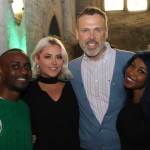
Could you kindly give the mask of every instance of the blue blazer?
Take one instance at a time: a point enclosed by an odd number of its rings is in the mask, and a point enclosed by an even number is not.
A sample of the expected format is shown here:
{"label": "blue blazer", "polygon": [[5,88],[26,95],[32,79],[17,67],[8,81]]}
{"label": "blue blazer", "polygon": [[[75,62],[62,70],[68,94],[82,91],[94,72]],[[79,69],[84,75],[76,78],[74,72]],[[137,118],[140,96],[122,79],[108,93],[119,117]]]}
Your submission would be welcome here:
{"label": "blue blazer", "polygon": [[79,130],[81,147],[90,150],[120,150],[120,142],[118,134],[116,128],[116,122],[117,116],[120,110],[123,106],[125,102],[126,96],[126,92],[123,85],[124,77],[123,69],[129,59],[132,57],[133,53],[128,51],[116,50],[116,58],[115,63],[112,80],[111,82],[110,93],[109,104],[108,109],[105,115],[101,124],[99,122],[93,112],[90,106],[84,87],[81,74],[81,66],[82,56],[76,59],[72,60],[69,64],[69,68],[73,74],[74,78],[71,82],[74,90],[76,94],[78,101],[80,113],[80,119],[79,124],[80,128]]}

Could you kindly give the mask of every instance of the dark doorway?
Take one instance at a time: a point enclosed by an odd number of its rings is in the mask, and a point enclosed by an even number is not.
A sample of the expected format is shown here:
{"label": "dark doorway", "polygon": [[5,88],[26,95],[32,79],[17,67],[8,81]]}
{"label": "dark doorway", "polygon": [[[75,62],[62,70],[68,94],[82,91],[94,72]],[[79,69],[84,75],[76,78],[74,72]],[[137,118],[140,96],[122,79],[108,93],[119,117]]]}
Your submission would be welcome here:
{"label": "dark doorway", "polygon": [[58,25],[57,20],[55,16],[53,16],[50,26],[49,31],[49,35],[55,35],[59,37],[60,37],[60,33]]}

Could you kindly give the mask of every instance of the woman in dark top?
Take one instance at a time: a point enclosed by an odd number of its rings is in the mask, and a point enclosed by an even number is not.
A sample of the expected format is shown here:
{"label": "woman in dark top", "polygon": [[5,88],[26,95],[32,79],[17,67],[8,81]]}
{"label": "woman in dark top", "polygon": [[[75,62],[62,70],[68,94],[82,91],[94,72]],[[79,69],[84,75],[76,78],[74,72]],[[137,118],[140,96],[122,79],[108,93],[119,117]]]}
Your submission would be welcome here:
{"label": "woman in dark top", "polygon": [[129,61],[126,67],[125,74],[125,79],[124,84],[125,88],[129,91],[129,97],[128,97],[126,106],[121,110],[118,116],[117,123],[117,129],[120,137],[121,143],[121,150],[150,150],[150,51],[140,51],[142,52],[137,52]]}
{"label": "woman in dark top", "polygon": [[62,149],[69,150],[79,150],[79,137],[78,133],[79,121],[79,113],[77,101],[74,91],[69,80],[73,78],[68,68],[68,56],[66,51],[61,41],[54,37],[49,36],[40,40],[32,54],[32,58],[34,63],[33,66],[33,75],[35,79],[32,81],[29,87],[23,97],[23,98],[30,108],[32,129],[33,135],[37,136],[36,137],[36,141],[34,144],[34,150],[58,150]]}

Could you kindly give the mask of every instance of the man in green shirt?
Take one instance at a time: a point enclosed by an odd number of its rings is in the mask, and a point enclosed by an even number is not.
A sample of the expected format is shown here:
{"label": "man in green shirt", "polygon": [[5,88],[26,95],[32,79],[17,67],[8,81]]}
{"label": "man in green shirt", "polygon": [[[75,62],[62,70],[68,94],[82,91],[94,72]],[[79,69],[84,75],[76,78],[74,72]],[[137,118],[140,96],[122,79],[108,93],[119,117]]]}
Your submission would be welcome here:
{"label": "man in green shirt", "polygon": [[31,65],[30,61],[28,57],[22,50],[18,49],[12,49],[3,53],[0,57],[0,149],[3,150],[32,150],[32,136],[30,123],[30,119],[29,110],[27,106],[20,98],[21,93],[25,90],[32,77]]}

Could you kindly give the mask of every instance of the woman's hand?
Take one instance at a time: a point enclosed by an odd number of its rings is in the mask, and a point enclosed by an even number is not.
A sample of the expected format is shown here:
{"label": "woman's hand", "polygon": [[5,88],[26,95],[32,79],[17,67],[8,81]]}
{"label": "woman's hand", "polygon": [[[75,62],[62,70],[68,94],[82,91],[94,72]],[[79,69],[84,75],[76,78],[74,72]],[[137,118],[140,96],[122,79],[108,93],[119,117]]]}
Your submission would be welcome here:
{"label": "woman's hand", "polygon": [[36,141],[36,135],[32,135],[32,143],[34,144]]}

